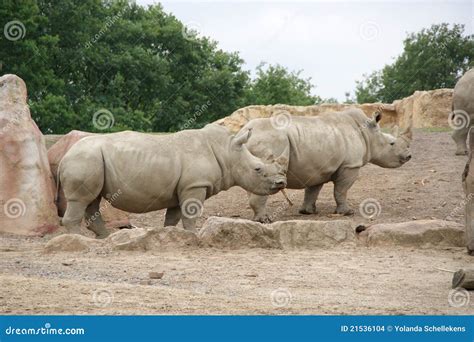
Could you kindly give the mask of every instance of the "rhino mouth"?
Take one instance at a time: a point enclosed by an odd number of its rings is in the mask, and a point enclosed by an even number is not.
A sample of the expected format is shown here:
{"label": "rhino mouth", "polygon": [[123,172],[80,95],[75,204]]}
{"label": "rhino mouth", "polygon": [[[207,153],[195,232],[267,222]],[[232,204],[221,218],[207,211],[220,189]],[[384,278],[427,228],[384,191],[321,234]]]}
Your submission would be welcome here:
{"label": "rhino mouth", "polygon": [[412,158],[411,155],[407,155],[409,156],[402,157],[400,158],[400,162],[403,164],[407,162]]}

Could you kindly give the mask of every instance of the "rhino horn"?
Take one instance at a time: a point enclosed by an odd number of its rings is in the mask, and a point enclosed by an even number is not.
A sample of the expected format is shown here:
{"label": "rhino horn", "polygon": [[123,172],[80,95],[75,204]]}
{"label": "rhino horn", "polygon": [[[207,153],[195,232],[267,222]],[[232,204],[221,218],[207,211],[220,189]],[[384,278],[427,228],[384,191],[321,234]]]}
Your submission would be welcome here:
{"label": "rhino horn", "polygon": [[393,127],[392,134],[394,137],[398,137],[399,135],[399,127],[400,126],[396,125]]}
{"label": "rhino horn", "polygon": [[411,124],[403,131],[402,135],[406,137],[410,140],[411,140],[413,135],[412,132],[412,126]]}

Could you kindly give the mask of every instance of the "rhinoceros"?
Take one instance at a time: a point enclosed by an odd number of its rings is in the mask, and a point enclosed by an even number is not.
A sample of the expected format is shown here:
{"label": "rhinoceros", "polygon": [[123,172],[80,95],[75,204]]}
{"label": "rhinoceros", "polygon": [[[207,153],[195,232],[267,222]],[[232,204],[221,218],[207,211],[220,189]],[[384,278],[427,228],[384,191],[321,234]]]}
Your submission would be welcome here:
{"label": "rhinoceros", "polygon": [[455,86],[453,94],[452,107],[453,111],[450,118],[451,125],[454,129],[452,137],[456,144],[456,155],[466,155],[468,151],[466,144],[467,137],[469,130],[474,124],[474,69],[470,69],[458,81]]}
{"label": "rhinoceros", "polygon": [[[342,112],[327,113],[314,117],[291,116],[287,113],[285,118],[279,122],[278,117],[255,119],[248,122],[242,129],[245,130],[252,129],[253,133],[247,145],[251,153],[262,158],[272,155],[278,155],[289,149],[289,162],[287,174],[287,189],[305,189],[304,201],[299,213],[304,214],[315,214],[317,197],[324,184],[331,181],[334,183],[334,195],[337,206],[336,213],[350,215],[355,212],[346,204],[347,192],[356,179],[360,168],[369,162],[385,168],[398,168],[412,158],[409,148],[412,136],[411,127],[407,128],[402,134],[394,136],[381,131],[378,123],[383,115],[376,113],[370,120],[361,110],[352,108]],[[270,222],[265,206],[268,196],[260,196],[256,194],[250,194],[250,205],[254,212],[254,220],[262,222]],[[280,124],[286,121],[286,126]]]}
{"label": "rhinoceros", "polygon": [[175,226],[182,217],[184,229],[195,230],[195,222],[201,211],[204,200],[220,192],[236,185],[259,195],[269,195],[277,192],[286,186],[286,172],[288,160],[285,153],[277,158],[263,160],[251,154],[245,144],[251,136],[253,130],[246,130],[233,137],[226,128],[214,124],[210,124],[201,129],[183,131],[167,135],[152,135],[130,131],[87,137],[79,141],[66,153],[59,165],[59,177],[67,202],[67,208],[62,223],[69,232],[77,233],[84,217],[87,225],[100,239],[106,237],[108,233],[104,226],[99,205],[101,198],[107,199],[112,206],[125,211],[135,213],[143,213],[167,208],[164,226]]}

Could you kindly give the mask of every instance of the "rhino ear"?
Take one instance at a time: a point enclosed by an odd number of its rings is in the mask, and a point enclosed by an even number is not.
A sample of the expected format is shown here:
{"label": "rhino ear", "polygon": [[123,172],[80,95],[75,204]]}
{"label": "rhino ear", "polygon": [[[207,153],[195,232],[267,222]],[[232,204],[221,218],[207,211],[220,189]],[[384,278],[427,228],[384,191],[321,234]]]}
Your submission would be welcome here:
{"label": "rhino ear", "polygon": [[252,134],[252,130],[250,127],[247,132],[242,132],[244,133],[238,134],[233,139],[232,145],[235,147],[240,148],[241,148],[243,144],[247,143]]}
{"label": "rhino ear", "polygon": [[373,115],[373,120],[376,124],[377,123],[382,119],[382,113],[380,111],[376,111]]}

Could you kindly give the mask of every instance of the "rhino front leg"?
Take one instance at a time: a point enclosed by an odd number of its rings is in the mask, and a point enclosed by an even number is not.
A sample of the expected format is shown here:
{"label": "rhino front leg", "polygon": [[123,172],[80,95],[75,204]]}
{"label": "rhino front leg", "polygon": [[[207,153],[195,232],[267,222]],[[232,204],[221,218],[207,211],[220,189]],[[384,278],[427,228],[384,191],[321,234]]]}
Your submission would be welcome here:
{"label": "rhino front leg", "polygon": [[456,144],[456,150],[455,154],[458,155],[466,155],[468,152],[466,141],[469,130],[469,126],[464,128],[458,129],[453,131],[452,136],[452,138]]}
{"label": "rhino front leg", "polygon": [[304,201],[299,211],[300,214],[317,214],[316,203],[317,198],[323,186],[323,184],[312,186],[305,188]]}
{"label": "rhino front leg", "polygon": [[178,205],[178,207],[168,208],[166,211],[164,225],[165,227],[170,226],[176,226],[181,218],[182,214],[181,213],[181,209]]}
{"label": "rhino front leg", "polygon": [[[95,233],[97,238],[100,239],[106,238],[110,233],[105,227],[105,223],[102,218],[102,215],[100,209],[100,204],[101,198],[99,197],[90,204],[87,208],[85,214],[87,228]],[[106,204],[109,205],[111,204]]]}
{"label": "rhino front leg", "polygon": [[271,223],[271,219],[268,215],[266,211],[266,203],[268,199],[268,196],[261,196],[250,193],[248,193],[249,195],[249,204],[254,213],[254,215],[253,220],[258,222],[265,223]]}
{"label": "rhino front leg", "polygon": [[196,221],[202,214],[204,202],[206,198],[206,188],[193,188],[182,192],[179,197],[180,204],[180,208],[182,219],[184,229],[196,232]]}
{"label": "rhino front leg", "polygon": [[334,197],[337,205],[335,213],[345,215],[354,215],[354,210],[349,207],[347,203],[347,193],[350,188],[358,177],[359,168],[347,168],[345,169],[340,169],[337,173],[336,177],[334,181]]}

